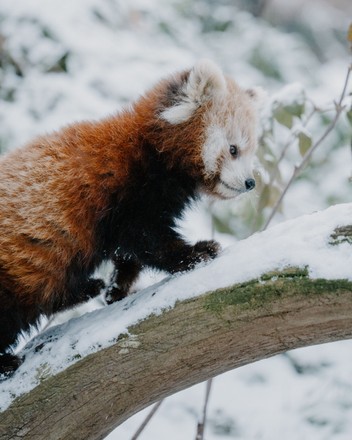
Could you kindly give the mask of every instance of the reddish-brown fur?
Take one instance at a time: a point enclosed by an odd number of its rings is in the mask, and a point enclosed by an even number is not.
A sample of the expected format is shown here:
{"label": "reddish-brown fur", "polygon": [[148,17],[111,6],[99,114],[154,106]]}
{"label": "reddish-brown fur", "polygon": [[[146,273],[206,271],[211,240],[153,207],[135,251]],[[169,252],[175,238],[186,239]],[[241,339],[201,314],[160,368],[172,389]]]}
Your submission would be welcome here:
{"label": "reddish-brown fur", "polygon": [[[10,210],[11,225],[7,231],[0,231],[3,238],[6,233],[6,247],[11,248],[11,255],[0,251],[0,260],[7,270],[5,274],[0,273],[0,283],[14,293],[23,303],[30,304],[51,302],[52,292],[62,289],[62,274],[74,256],[80,251],[83,258],[89,260],[94,250],[94,240],[92,235],[95,225],[109,205],[109,198],[112,192],[118,192],[122,196],[128,185],[131,167],[138,163],[142,166],[148,151],[141,149],[142,141],[146,139],[159,150],[167,154],[170,168],[181,165],[196,177],[202,169],[200,154],[202,132],[201,114],[197,115],[188,123],[173,126],[162,120],[155,121],[155,112],[160,104],[160,95],[165,92],[164,83],[136,104],[133,110],[96,122],[83,122],[74,124],[50,135],[39,138],[21,150],[15,151],[0,161],[0,174],[3,179],[9,179],[18,181],[16,192],[21,192],[21,186],[31,185],[50,176],[45,192],[32,193],[30,203],[33,207],[40,204],[43,214],[39,224],[26,224],[23,233],[19,234],[23,221],[17,214],[17,204],[0,212],[0,216],[7,215]],[[29,160],[35,162],[38,173],[31,172],[29,179],[21,179],[20,175]],[[55,250],[27,242],[25,236],[53,242]],[[55,225],[45,218],[55,208]],[[182,136],[183,142],[175,147],[175,141]],[[56,200],[47,200],[55,194]],[[17,280],[14,285],[12,279]]]}
{"label": "reddish-brown fur", "polygon": [[[0,373],[14,370],[19,360],[7,352],[21,330],[27,330],[31,324],[35,324],[41,314],[50,314],[83,301],[99,293],[102,284],[90,279],[92,273],[104,259],[112,259],[116,264],[114,287],[109,290],[109,301],[124,297],[143,266],[149,266],[172,273],[193,268],[198,263],[215,257],[220,247],[213,241],[187,244],[175,230],[175,223],[186,206],[197,197],[200,190],[211,193],[219,181],[220,172],[207,172],[202,155],[209,121],[204,115],[219,112],[225,90],[225,80],[218,68],[209,63],[202,63],[194,70],[181,73],[161,82],[129,109],[101,121],[75,123],[47,136],[39,137],[30,144],[0,159]],[[214,111],[212,97],[218,93],[220,98]],[[176,109],[164,117],[164,110]],[[214,161],[222,163],[221,155]],[[248,99],[242,91],[242,101]]]}

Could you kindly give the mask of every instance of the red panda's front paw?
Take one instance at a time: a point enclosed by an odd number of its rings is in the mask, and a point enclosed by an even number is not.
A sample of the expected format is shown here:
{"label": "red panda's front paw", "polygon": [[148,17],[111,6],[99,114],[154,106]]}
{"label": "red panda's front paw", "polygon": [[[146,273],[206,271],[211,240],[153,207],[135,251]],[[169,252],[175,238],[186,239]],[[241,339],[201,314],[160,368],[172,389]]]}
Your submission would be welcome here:
{"label": "red panda's front paw", "polygon": [[115,286],[112,286],[107,292],[105,296],[105,300],[107,304],[111,304],[115,302],[119,301],[126,297],[128,295],[128,291]]}
{"label": "red panda's front paw", "polygon": [[5,379],[9,377],[18,369],[21,364],[23,360],[19,357],[15,355],[8,353],[3,353],[5,354],[0,354],[0,382]]}
{"label": "red panda's front paw", "polygon": [[194,246],[194,250],[196,253],[199,260],[200,261],[208,261],[213,259],[218,255],[221,250],[221,247],[219,243],[214,240],[207,240],[209,241],[203,240],[205,241],[200,241],[195,244]]}
{"label": "red panda's front paw", "polygon": [[194,269],[197,265],[201,263],[210,261],[216,257],[219,253],[221,249],[220,244],[213,240],[207,241],[199,241],[194,245],[185,249],[188,252],[178,256],[179,259],[177,263],[171,260],[168,270],[170,273],[185,272]]}

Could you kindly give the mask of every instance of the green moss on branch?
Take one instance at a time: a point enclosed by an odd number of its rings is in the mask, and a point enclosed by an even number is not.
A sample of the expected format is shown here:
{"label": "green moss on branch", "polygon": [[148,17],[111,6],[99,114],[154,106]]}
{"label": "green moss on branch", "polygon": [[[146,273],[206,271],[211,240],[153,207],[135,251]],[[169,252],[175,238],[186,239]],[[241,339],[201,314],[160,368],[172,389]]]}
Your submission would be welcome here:
{"label": "green moss on branch", "polygon": [[233,306],[233,313],[240,313],[246,310],[253,310],[269,306],[274,302],[283,296],[288,296],[297,295],[298,291],[300,296],[330,295],[332,293],[337,296],[340,291],[352,292],[352,281],[343,280],[309,279],[307,268],[303,269],[292,268],[281,272],[271,272],[264,275],[258,280],[240,284],[230,287],[217,290],[208,294],[204,298],[204,309],[220,313],[226,308]]}

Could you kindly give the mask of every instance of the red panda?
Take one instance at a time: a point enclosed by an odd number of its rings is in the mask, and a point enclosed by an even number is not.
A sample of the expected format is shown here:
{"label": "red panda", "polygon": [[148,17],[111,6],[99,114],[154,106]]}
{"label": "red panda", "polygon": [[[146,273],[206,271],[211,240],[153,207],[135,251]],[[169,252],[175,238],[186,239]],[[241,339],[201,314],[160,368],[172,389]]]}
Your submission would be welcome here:
{"label": "red panda", "polygon": [[201,241],[193,245],[186,243],[175,229],[175,223],[185,208],[203,193],[222,199],[231,199],[254,188],[252,163],[256,147],[256,91],[242,89],[231,79],[227,78],[213,62],[205,60],[197,62],[192,69],[178,73],[161,81],[128,109],[98,122],[77,122],[47,136],[39,137],[27,145],[2,157],[0,164],[0,373],[7,376],[19,366],[21,360],[10,351],[20,332],[28,330],[42,314],[47,316],[96,296],[101,290],[102,282],[90,277],[102,260],[112,259],[116,264],[115,278],[109,292],[112,301],[123,299],[142,268],[149,267],[173,273],[192,269],[198,263],[212,259],[218,254],[220,247],[215,241]]}

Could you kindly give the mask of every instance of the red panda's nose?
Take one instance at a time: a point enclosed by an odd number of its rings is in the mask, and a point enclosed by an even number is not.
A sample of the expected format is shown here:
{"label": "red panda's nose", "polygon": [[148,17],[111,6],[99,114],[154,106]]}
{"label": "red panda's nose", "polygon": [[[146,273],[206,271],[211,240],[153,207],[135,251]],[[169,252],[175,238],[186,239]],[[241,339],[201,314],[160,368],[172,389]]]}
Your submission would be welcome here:
{"label": "red panda's nose", "polygon": [[255,186],[255,184],[256,184],[254,179],[252,178],[250,178],[245,180],[245,185],[246,191],[248,191],[252,190]]}

